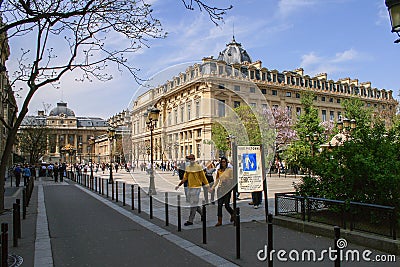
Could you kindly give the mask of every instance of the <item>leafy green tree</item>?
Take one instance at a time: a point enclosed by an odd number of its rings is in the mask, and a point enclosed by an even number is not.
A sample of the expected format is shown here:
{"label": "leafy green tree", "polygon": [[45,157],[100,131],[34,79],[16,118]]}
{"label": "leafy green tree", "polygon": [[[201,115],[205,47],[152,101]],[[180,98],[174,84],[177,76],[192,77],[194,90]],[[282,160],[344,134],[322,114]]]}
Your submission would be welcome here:
{"label": "leafy green tree", "polygon": [[315,97],[314,93],[310,92],[301,95],[302,112],[294,126],[298,139],[288,146],[283,155],[287,163],[298,166],[304,169],[313,169],[314,162],[313,157],[318,150],[320,145],[323,141],[322,137],[325,129],[321,126],[318,114],[318,109],[315,107],[313,102]]}
{"label": "leafy green tree", "polygon": [[29,155],[29,163],[33,164],[38,162],[40,158],[46,154],[47,144],[47,138],[49,130],[44,123],[46,121],[40,121],[33,119],[25,122],[25,126],[22,127],[17,137],[19,148],[23,153]]}
{"label": "leafy green tree", "polygon": [[228,132],[226,130],[220,123],[216,122],[212,124],[212,138],[211,138],[214,143],[216,148],[224,152],[228,151],[229,148],[227,143],[226,138],[228,136]]}
{"label": "leafy green tree", "polygon": [[353,130],[348,129],[344,133],[348,138],[343,145],[324,150],[313,158],[314,164],[310,165],[314,177],[305,177],[301,184],[297,185],[297,190],[301,195],[322,197],[350,201],[355,201],[383,205],[395,206],[398,210],[400,206],[400,145],[398,139],[400,132],[400,121],[396,119],[391,129],[386,129],[384,121],[377,117],[373,118],[371,110],[367,108],[356,99],[351,99],[343,103],[346,118],[357,120],[357,127]]}

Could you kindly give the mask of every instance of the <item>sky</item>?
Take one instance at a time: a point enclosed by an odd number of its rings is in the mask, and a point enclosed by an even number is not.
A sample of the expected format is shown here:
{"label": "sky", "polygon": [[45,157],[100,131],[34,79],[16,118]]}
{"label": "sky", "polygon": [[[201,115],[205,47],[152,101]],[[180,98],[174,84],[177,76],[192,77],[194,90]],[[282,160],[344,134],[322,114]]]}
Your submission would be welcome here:
{"label": "sky", "polygon": [[[236,40],[246,49],[253,61],[260,60],[267,69],[282,71],[303,68],[305,75],[313,76],[319,73],[327,73],[329,79],[335,80],[348,77],[364,82],[370,81],[373,87],[380,89],[393,90],[395,99],[399,99],[400,44],[393,44],[397,36],[391,32],[390,20],[384,0],[235,0],[205,1],[219,7],[234,6],[224,17],[224,21],[217,26],[211,21],[205,12],[186,10],[180,0],[143,0],[153,6],[153,16],[161,21],[162,26],[168,34],[166,39],[148,40],[147,47],[128,57],[130,64],[140,69],[138,75],[143,79],[149,79],[164,70],[175,66],[177,75],[188,63],[199,62],[204,57],[212,56],[216,57],[232,39],[233,33]],[[110,81],[75,82],[74,72],[64,76],[57,88],[51,87],[41,88],[33,98],[29,107],[29,114],[36,114],[38,110],[44,110],[44,106],[54,108],[59,101],[67,102],[69,107],[75,112],[76,116],[94,116],[106,119],[126,109],[131,101],[143,92],[143,89],[127,71],[119,72],[111,68],[114,78]],[[11,62],[16,62],[12,57],[18,53],[21,43],[11,43]],[[19,103],[23,98],[17,98]]]}

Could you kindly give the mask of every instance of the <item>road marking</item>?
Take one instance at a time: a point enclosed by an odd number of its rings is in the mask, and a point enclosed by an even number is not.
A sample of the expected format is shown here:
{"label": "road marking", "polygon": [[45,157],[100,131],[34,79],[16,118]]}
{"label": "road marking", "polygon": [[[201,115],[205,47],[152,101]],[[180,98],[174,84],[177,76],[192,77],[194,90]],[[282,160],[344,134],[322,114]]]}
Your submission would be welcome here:
{"label": "road marking", "polygon": [[75,186],[116,211],[149,230],[171,242],[190,253],[215,266],[239,266],[205,249],[166,230],[136,215],[114,203],[80,186],[75,184]]}

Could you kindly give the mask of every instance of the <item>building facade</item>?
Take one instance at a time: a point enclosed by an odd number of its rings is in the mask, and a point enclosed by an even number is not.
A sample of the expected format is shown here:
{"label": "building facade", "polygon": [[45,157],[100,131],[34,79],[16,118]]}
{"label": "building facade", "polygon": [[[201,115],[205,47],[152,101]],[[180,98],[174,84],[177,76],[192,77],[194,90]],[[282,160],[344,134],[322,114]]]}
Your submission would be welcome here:
{"label": "building facade", "polygon": [[137,161],[147,161],[150,141],[150,132],[146,125],[146,112],[149,107],[154,106],[160,110],[160,117],[154,130],[153,135],[154,144],[153,151],[155,160],[182,160],[186,154],[194,154],[199,159],[204,160],[213,159],[217,156],[211,140],[211,126],[216,118],[226,116],[226,110],[245,104],[252,107],[273,108],[279,106],[285,107],[289,116],[294,119],[303,112],[300,100],[302,93],[312,91],[315,95],[314,103],[318,110],[321,121],[331,120],[336,121],[342,117],[343,111],[341,104],[343,100],[356,97],[363,101],[367,107],[371,107],[390,123],[390,119],[395,115],[398,103],[393,97],[391,90],[373,88],[371,82],[360,82],[356,79],[344,78],[336,81],[329,79],[325,72],[312,77],[304,74],[304,70],[300,68],[293,71],[284,71],[270,70],[262,66],[262,61],[253,62],[245,49],[233,39],[219,55],[216,60],[212,57],[204,58],[201,63],[188,67],[185,72],[181,73],[167,81],[162,85],[148,91],[138,97],[133,105],[130,118],[132,143],[132,158]]}
{"label": "building facade", "polygon": [[[4,151],[7,138],[10,127],[14,124],[16,118],[15,115],[17,111],[17,106],[14,94],[9,83],[9,79],[7,71],[5,65],[8,58],[10,54],[10,49],[8,43],[6,39],[6,34],[1,34],[0,37],[0,100],[1,98],[0,105],[0,157],[2,156]],[[11,155],[8,165],[11,166],[13,157]]]}
{"label": "building facade", "polygon": [[[39,111],[37,115],[33,116],[26,116],[23,121],[20,128],[20,132],[33,125],[42,125],[48,129],[47,136],[47,145],[46,152],[42,159],[43,162],[51,162],[66,161],[87,163],[92,158],[94,162],[100,158],[99,150],[96,150],[97,143],[103,140],[103,136],[107,133],[108,125],[107,121],[101,118],[93,117],[77,117],[72,109],[67,107],[67,103],[61,102],[46,115],[44,111]],[[109,153],[109,149],[103,151],[103,153]],[[19,151],[21,155],[26,157],[23,152]],[[96,142],[91,144],[91,139]]]}

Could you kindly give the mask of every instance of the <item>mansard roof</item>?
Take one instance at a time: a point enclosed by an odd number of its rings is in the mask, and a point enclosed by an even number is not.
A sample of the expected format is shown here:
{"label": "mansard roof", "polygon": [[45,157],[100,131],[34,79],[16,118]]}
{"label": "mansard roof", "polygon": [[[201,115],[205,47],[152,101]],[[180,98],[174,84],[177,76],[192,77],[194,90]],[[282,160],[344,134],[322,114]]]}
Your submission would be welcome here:
{"label": "mansard roof", "polygon": [[245,62],[251,63],[252,61],[249,55],[245,49],[243,49],[241,44],[236,42],[234,36],[231,42],[227,44],[226,43],[226,48],[221,52],[219,53],[218,60],[220,60],[224,61],[228,64],[242,64]]}

